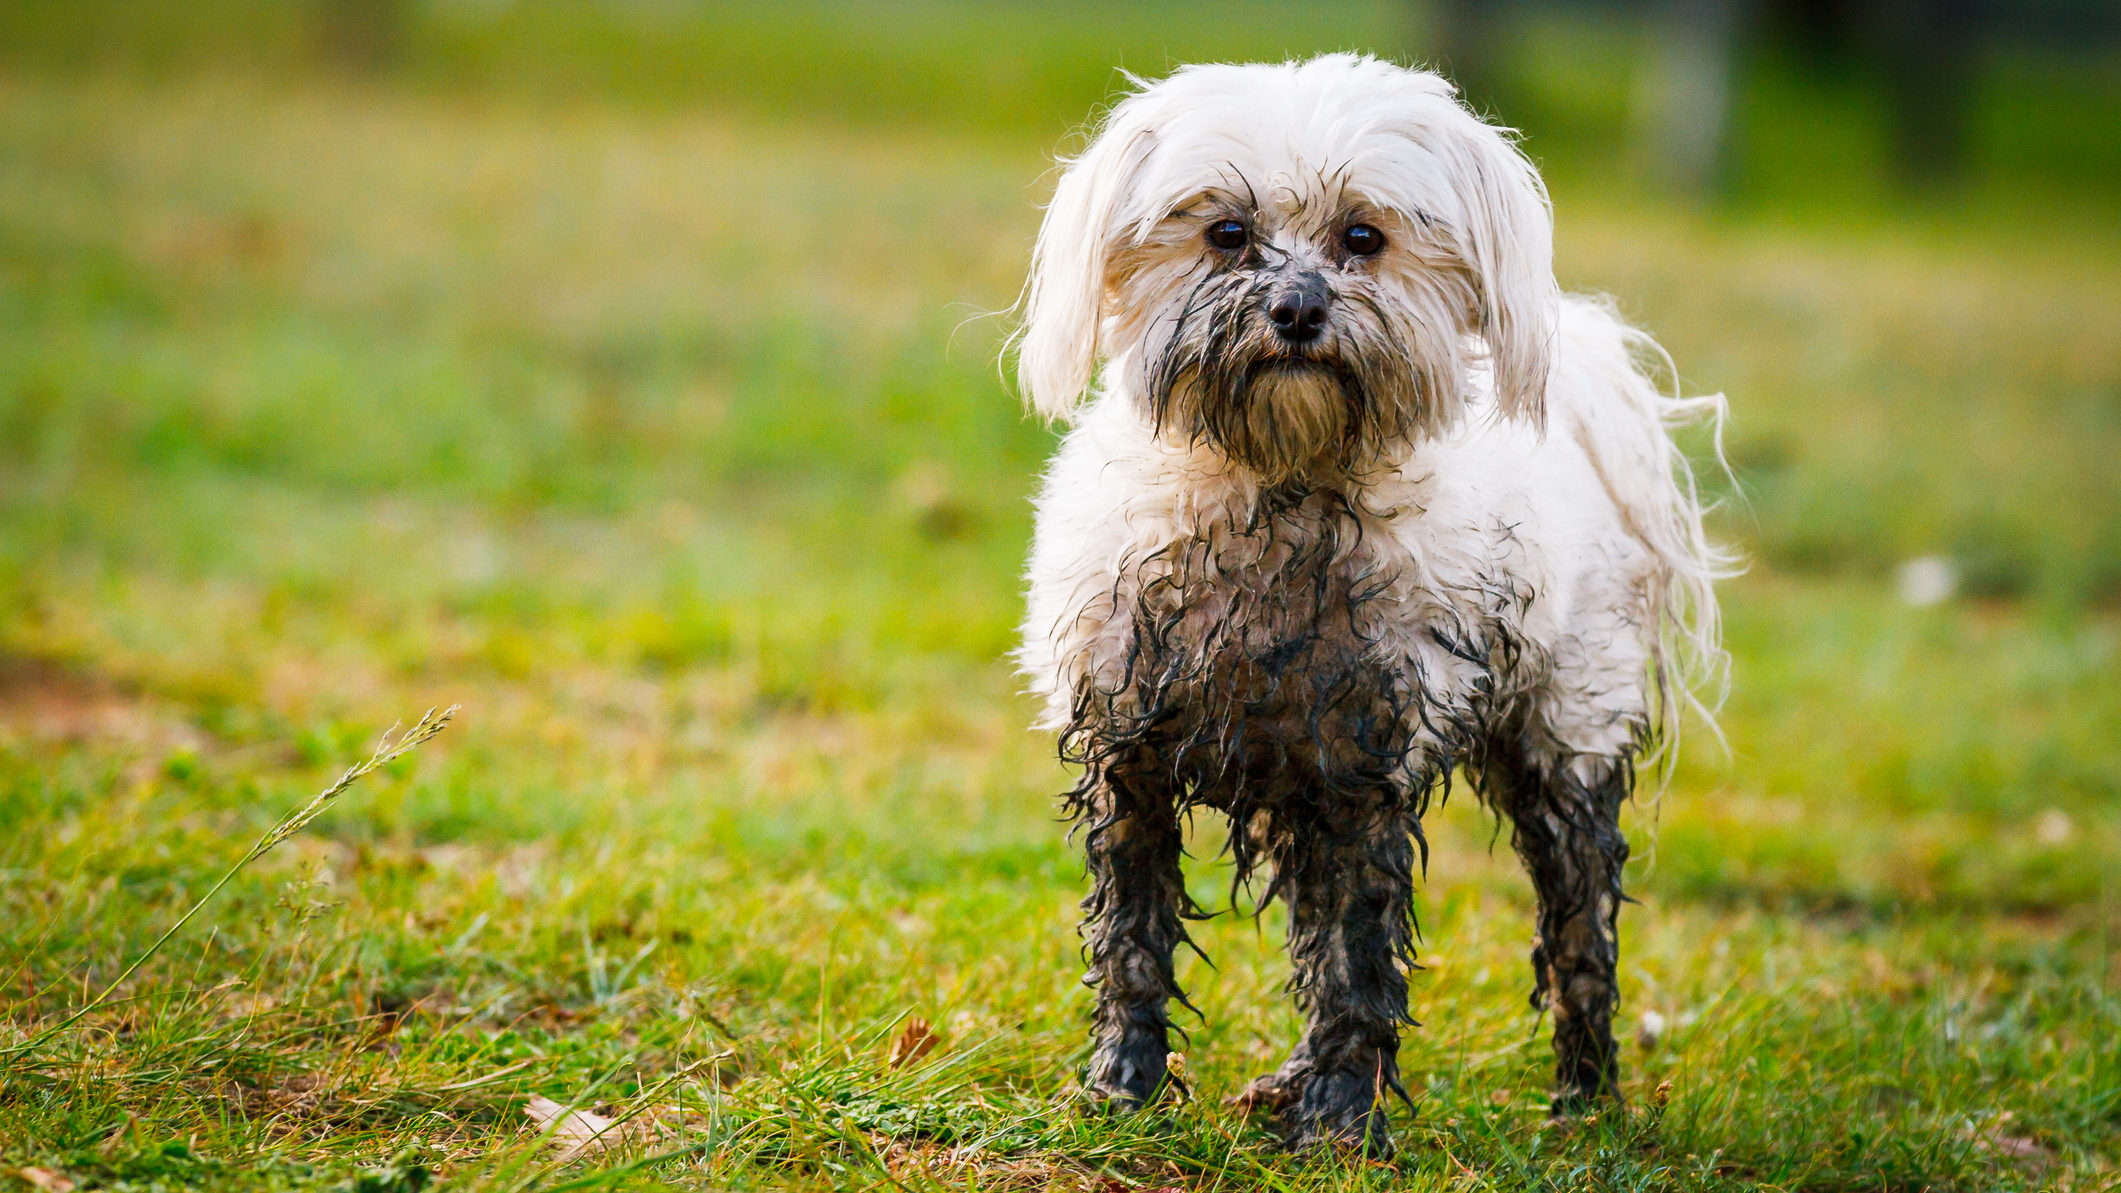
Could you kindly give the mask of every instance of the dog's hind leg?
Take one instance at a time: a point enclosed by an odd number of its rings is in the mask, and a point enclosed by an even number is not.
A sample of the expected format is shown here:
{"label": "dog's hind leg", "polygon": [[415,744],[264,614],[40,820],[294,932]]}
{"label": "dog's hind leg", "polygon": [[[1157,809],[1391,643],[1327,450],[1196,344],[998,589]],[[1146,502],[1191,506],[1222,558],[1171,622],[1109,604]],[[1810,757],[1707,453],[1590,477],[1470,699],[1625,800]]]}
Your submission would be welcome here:
{"label": "dog's hind leg", "polygon": [[1093,1051],[1085,1083],[1094,1095],[1130,1109],[1148,1101],[1165,1077],[1170,1032],[1169,1002],[1185,999],[1175,980],[1173,961],[1176,948],[1187,940],[1182,918],[1190,909],[1181,874],[1182,834],[1175,792],[1151,764],[1109,767],[1086,799],[1089,821],[1085,832],[1092,891],[1082,904],[1086,915],[1082,929],[1089,968],[1084,980],[1098,991],[1093,1020]]}
{"label": "dog's hind leg", "polygon": [[1558,1115],[1582,1112],[1597,1097],[1618,1097],[1618,1060],[1611,1024],[1617,1007],[1617,915],[1622,899],[1622,872],[1630,850],[1619,825],[1619,809],[1630,793],[1633,773],[1628,760],[1584,755],[1543,764],[1504,754],[1489,765],[1481,780],[1487,797],[1512,820],[1514,845],[1534,884],[1538,904],[1537,933],[1532,954],[1534,976],[1533,1007],[1552,1011],[1557,1068],[1553,1112]]}
{"label": "dog's hind leg", "polygon": [[1279,1105],[1295,1147],[1330,1141],[1381,1156],[1391,1153],[1386,1098],[1402,1092],[1398,1076],[1397,1051],[1402,1026],[1408,1023],[1408,969],[1413,960],[1412,904],[1418,822],[1398,801],[1382,801],[1332,817],[1310,814],[1277,837],[1276,884],[1289,909],[1293,990],[1308,1019],[1306,1035],[1280,1072],[1253,1084],[1258,1101]]}

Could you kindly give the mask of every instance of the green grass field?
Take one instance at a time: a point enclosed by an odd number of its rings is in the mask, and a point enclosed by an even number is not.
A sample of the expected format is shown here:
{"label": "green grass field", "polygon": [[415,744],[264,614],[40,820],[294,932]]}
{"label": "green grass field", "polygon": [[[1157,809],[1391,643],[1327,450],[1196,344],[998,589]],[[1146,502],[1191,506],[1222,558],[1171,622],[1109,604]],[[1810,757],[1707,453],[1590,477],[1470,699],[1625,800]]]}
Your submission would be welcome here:
{"label": "green grass field", "polygon": [[[994,361],[1043,196],[1052,106],[1111,80],[1058,84],[968,127],[897,109],[856,123],[765,96],[752,108],[496,86],[446,37],[422,52],[483,83],[296,81],[270,70],[0,70],[0,1190],[35,1178],[110,1189],[729,1188],[2093,1190],[2121,1183],[2121,234],[2105,192],[1978,183],[1967,197],[1905,213],[1863,198],[1800,217],[1668,207],[1557,149],[1561,271],[1570,285],[1611,291],[1675,353],[1692,388],[1728,390],[1740,497],[1718,519],[1754,566],[1725,587],[1733,665],[1724,751],[1697,725],[1670,787],[1632,812],[1637,898],[1622,918],[1627,1110],[1566,1130],[1545,1124],[1546,1029],[1527,1007],[1530,892],[1486,813],[1460,797],[1434,815],[1416,1001],[1394,1165],[1287,1156],[1222,1101],[1295,1040],[1277,912],[1218,916],[1180,975],[1205,1014],[1184,1049],[1197,1098],[1139,1119],[1087,1118],[1070,1101],[1087,1012],[1073,927],[1082,878],[1053,800],[1068,782],[1007,671],[1030,486],[1053,435],[1022,417]],[[106,1002],[60,1031],[266,831],[405,719],[461,705],[442,737],[370,777],[234,881]],[[1961,562],[1959,598],[1913,609],[1894,595],[1893,568],[1926,553]],[[625,1123],[571,1156],[525,1114],[534,1095]],[[1205,905],[1228,905],[1216,825],[1201,822],[1194,879]]]}

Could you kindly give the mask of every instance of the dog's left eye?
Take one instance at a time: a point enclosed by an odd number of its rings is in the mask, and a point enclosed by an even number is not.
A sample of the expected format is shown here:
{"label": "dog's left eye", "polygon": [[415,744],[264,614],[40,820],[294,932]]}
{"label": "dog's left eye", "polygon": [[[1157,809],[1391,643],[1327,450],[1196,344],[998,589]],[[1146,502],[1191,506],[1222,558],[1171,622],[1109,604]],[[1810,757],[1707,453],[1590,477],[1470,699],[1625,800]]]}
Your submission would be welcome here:
{"label": "dog's left eye", "polygon": [[1372,255],[1382,250],[1385,240],[1383,233],[1375,227],[1367,224],[1354,224],[1345,229],[1342,235],[1342,242],[1347,251],[1358,256]]}

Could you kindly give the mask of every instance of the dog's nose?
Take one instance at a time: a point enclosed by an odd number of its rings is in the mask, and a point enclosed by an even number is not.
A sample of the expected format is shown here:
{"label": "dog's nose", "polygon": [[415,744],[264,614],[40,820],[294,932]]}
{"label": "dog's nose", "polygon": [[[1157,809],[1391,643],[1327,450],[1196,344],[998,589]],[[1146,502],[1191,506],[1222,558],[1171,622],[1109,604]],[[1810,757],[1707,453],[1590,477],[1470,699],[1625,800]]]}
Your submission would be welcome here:
{"label": "dog's nose", "polygon": [[1315,275],[1307,275],[1277,290],[1269,299],[1268,314],[1278,333],[1285,340],[1292,343],[1307,343],[1320,335],[1327,320],[1330,296],[1323,279]]}

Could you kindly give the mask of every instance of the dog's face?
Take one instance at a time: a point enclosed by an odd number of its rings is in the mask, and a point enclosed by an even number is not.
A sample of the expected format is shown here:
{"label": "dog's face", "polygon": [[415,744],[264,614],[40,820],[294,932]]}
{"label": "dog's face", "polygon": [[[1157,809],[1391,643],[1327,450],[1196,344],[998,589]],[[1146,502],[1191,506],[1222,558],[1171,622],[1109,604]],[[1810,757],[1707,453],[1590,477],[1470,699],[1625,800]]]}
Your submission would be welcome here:
{"label": "dog's face", "polygon": [[1296,65],[1189,67],[1121,102],[1089,148],[1067,168],[1038,238],[1020,355],[1021,378],[1037,408],[1057,418],[1074,409],[1104,361],[1107,388],[1139,400],[1160,433],[1210,445],[1271,484],[1357,469],[1415,437],[1436,432],[1458,416],[1469,368],[1488,367],[1503,412],[1538,418],[1558,296],[1551,271],[1551,223],[1539,177],[1501,132],[1466,113],[1439,77],[1348,54]]}

